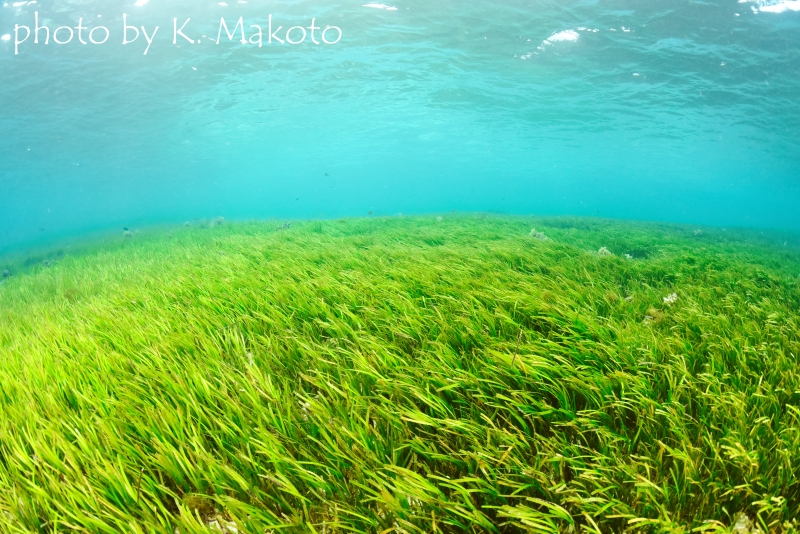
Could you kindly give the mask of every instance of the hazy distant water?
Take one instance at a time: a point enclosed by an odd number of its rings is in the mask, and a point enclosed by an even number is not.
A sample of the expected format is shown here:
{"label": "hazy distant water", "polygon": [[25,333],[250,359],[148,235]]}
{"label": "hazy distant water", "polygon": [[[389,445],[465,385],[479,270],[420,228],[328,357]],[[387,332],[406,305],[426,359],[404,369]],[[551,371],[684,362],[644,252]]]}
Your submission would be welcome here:
{"label": "hazy distant water", "polygon": [[[0,46],[0,250],[77,233],[222,215],[227,218],[314,217],[463,210],[548,214],[577,214],[800,230],[800,15],[800,3],[666,0],[628,1],[387,1],[392,10],[362,6],[367,1],[227,1],[227,7],[215,2],[151,0],[147,3],[40,0],[36,3],[10,2],[0,9],[0,33],[12,36]],[[221,15],[232,25],[242,15],[250,38],[250,24],[266,25],[270,12],[276,25],[336,25],[344,32],[337,45],[270,45],[214,44]],[[14,56],[14,24],[32,26],[34,10],[50,27],[105,24],[112,31],[109,42],[100,46],[23,44]],[[144,40],[122,47],[122,13],[135,25],[161,26],[146,57]],[[173,17],[192,19],[186,33],[209,36],[202,44],[173,46]]]}

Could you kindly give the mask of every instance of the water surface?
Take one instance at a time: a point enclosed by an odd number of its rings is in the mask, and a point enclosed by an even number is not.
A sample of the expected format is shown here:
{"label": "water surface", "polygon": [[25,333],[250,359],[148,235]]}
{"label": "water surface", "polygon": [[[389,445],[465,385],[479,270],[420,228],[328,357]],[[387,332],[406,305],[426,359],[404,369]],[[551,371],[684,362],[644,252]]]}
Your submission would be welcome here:
{"label": "water surface", "polygon": [[[0,20],[0,70],[0,252],[74,235],[222,215],[229,219],[328,217],[460,211],[585,215],[717,225],[800,229],[798,175],[800,167],[800,15],[795,2],[677,1],[405,1],[380,7],[340,1],[204,2],[144,0],[120,2],[39,0],[3,4]],[[267,27],[270,13],[276,26],[340,26],[343,36],[337,44],[258,45],[216,40],[221,16],[233,27],[241,15],[250,40],[255,24]],[[35,11],[52,30],[62,25],[108,26],[111,36],[104,45],[22,43],[15,56],[14,25],[33,26]],[[144,39],[122,46],[122,13],[134,25],[159,29],[146,56]],[[192,19],[185,32],[202,44],[173,43],[173,18]]]}

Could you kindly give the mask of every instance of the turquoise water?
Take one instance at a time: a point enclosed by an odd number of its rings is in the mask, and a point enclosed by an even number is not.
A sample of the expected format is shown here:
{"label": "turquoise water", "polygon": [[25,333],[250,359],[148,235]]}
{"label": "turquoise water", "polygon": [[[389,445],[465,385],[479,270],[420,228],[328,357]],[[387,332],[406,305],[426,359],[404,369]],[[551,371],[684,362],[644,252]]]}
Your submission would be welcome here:
{"label": "turquoise water", "polygon": [[[365,7],[365,1],[283,1],[213,2],[144,0],[119,2],[38,0],[3,4],[0,18],[0,148],[0,252],[78,235],[219,216],[227,219],[332,217],[426,213],[456,210],[528,214],[564,214],[800,230],[800,2],[677,1],[406,1]],[[104,45],[80,44],[77,29],[67,45],[35,43],[14,25],[34,28],[35,12],[49,29],[82,24],[84,41],[92,28],[105,24],[111,37]],[[341,28],[342,39],[334,44],[312,44],[309,30],[302,44],[265,43],[270,13],[275,27],[310,26]],[[232,29],[242,16],[248,40],[255,40],[253,24],[264,27],[264,46],[217,38],[221,16]],[[122,46],[123,13],[128,23],[156,32],[146,56],[145,37]],[[196,44],[174,35],[173,19],[192,18],[184,31]]]}

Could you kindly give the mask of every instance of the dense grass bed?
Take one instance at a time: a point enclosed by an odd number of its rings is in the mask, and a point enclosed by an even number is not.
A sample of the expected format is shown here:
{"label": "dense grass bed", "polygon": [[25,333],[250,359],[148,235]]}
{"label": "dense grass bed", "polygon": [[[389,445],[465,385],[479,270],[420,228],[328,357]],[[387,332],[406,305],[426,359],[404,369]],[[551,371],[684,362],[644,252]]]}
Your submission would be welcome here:
{"label": "dense grass bed", "polygon": [[277,222],[181,228],[142,234],[13,271],[0,288],[0,532],[317,532],[650,532],[731,531],[795,532],[800,523],[800,263],[796,244],[761,234],[580,219],[448,216],[294,223],[286,230]]}

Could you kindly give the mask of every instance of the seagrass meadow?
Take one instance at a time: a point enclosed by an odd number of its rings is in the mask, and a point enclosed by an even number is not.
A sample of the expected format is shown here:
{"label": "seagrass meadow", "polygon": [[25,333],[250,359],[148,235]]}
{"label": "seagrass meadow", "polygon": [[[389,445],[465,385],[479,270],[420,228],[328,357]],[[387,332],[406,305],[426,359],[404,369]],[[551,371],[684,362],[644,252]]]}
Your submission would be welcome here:
{"label": "seagrass meadow", "polygon": [[154,229],[88,246],[63,256],[52,250],[32,259],[7,259],[10,275],[0,287],[0,532],[178,533],[235,532],[395,533],[472,532],[797,532],[800,519],[800,249],[795,235],[573,218],[543,218],[445,214],[434,216],[283,222],[275,221]]}

